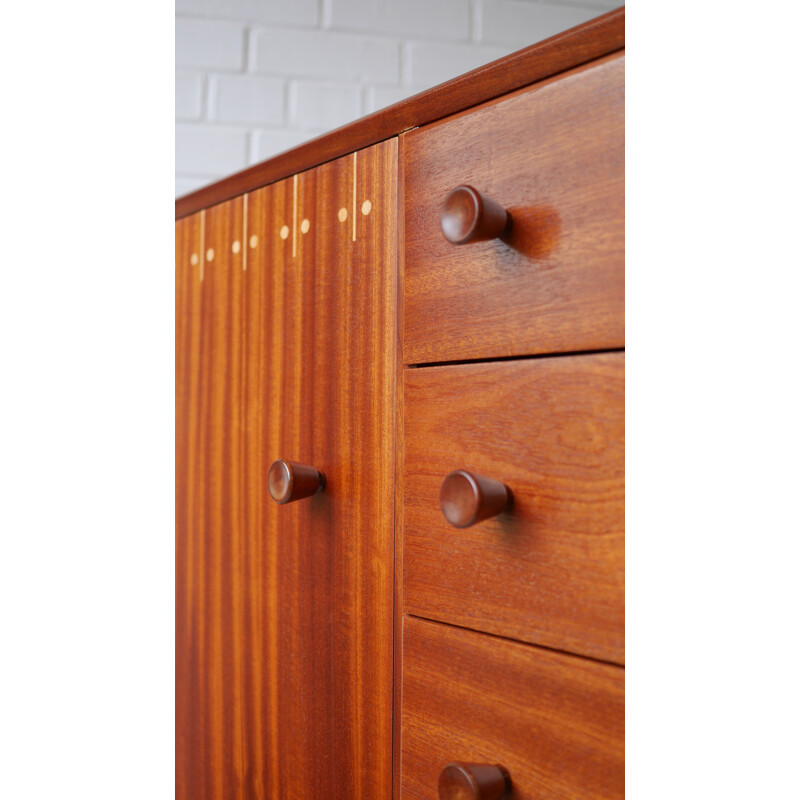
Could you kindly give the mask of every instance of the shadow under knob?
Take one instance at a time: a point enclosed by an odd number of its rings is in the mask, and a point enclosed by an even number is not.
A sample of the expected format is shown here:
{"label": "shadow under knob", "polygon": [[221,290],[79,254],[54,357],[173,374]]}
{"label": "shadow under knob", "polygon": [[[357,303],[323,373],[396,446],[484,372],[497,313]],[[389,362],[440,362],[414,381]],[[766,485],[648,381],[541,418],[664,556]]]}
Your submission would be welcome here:
{"label": "shadow under knob", "polygon": [[458,470],[446,475],[440,490],[440,506],[443,514],[450,524],[458,528],[465,528],[496,515],[509,508],[512,502],[512,492],[504,483],[464,470]]}
{"label": "shadow under knob", "polygon": [[325,488],[325,475],[313,467],[282,459],[278,459],[270,466],[268,474],[268,489],[273,500],[281,505],[314,495]]}
{"label": "shadow under knob", "polygon": [[510,214],[500,205],[468,185],[462,185],[451,191],[440,210],[440,226],[445,237],[451,244],[465,244],[470,242],[485,241],[503,236],[510,231],[512,219]]}
{"label": "shadow under knob", "polygon": [[500,800],[511,788],[511,781],[508,771],[500,765],[461,763],[454,762],[446,765],[440,774],[438,785],[439,800]]}

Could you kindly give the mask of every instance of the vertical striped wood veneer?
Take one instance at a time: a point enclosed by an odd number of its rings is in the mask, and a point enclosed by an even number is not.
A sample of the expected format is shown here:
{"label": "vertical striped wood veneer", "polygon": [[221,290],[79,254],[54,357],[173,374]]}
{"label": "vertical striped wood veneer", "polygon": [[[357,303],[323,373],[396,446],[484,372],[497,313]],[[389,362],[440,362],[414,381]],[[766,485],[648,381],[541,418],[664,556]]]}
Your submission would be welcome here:
{"label": "vertical striped wood veneer", "polygon": [[[340,159],[248,194],[237,198],[176,222],[176,460],[177,464],[176,777],[178,800],[311,798],[385,800],[391,796],[392,631],[395,399],[397,142],[389,141]],[[328,477],[324,494],[281,507],[270,500],[265,478],[270,462],[280,457],[314,465]],[[356,218],[351,214],[356,165]]]}

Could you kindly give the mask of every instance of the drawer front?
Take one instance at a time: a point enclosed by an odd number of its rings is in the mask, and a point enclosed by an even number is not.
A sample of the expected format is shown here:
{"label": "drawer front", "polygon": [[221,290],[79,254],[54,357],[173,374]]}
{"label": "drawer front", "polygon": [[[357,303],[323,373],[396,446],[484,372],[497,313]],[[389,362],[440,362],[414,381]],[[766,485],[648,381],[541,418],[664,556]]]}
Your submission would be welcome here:
{"label": "drawer front", "polygon": [[[417,363],[542,353],[610,349],[624,346],[624,55],[617,55],[506,99],[405,135],[405,363]],[[512,213],[512,232],[503,239],[454,245],[446,241],[440,226],[440,208],[452,189],[466,183]]]}
{"label": "drawer front", "polygon": [[[624,663],[624,354],[618,353],[405,369],[405,452],[403,522],[404,609],[407,613],[619,663]],[[514,496],[511,510],[462,529],[451,526],[442,514],[439,495],[444,477],[461,468],[506,484]]]}
{"label": "drawer front", "polygon": [[406,617],[403,630],[402,800],[431,800],[437,797],[437,785],[442,769],[451,762],[498,764],[507,770],[512,786],[511,799],[592,800],[624,797],[624,670],[620,667],[590,661],[431,622]]}

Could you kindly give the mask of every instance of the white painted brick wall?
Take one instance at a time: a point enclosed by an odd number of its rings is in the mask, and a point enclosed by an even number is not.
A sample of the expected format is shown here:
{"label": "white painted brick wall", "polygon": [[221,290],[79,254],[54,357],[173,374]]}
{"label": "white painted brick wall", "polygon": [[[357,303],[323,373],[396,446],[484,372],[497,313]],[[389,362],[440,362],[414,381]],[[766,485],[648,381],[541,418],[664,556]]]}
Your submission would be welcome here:
{"label": "white painted brick wall", "polygon": [[251,64],[255,72],[283,75],[290,77],[307,77],[349,81],[357,86],[371,81],[383,83],[398,83],[400,76],[400,53],[398,40],[329,31],[282,30],[274,28],[255,31],[252,41]]}
{"label": "white painted brick wall", "polygon": [[177,16],[208,17],[218,19],[229,19],[246,22],[262,23],[279,26],[317,26],[320,21],[320,0],[285,0],[279,3],[272,0],[175,0],[175,7]]}
{"label": "white painted brick wall", "polygon": [[176,66],[194,67],[202,69],[241,71],[244,61],[244,46],[245,26],[236,23],[211,20],[201,20],[177,18],[176,23]]}
{"label": "white painted brick wall", "polygon": [[405,62],[407,83],[415,85],[432,86],[450,79],[479,66],[495,60],[517,48],[490,46],[479,44],[461,44],[426,42],[412,42],[406,45],[406,55]]}
{"label": "white painted brick wall", "polygon": [[261,130],[255,131],[253,135],[253,146],[251,163],[257,163],[277,154],[290,149],[325,132],[324,130],[281,128],[283,129]]}
{"label": "white painted brick wall", "polygon": [[241,123],[249,125],[280,126],[286,121],[284,112],[286,88],[284,82],[280,79],[249,75],[224,75],[212,76],[209,92],[210,118],[225,123]]}
{"label": "white painted brick wall", "polygon": [[332,0],[331,27],[371,33],[382,33],[387,35],[442,40],[468,41],[470,37],[470,0],[403,0],[397,3],[386,0]]}
{"label": "white painted brick wall", "polygon": [[360,90],[357,85],[331,85],[305,81],[303,82],[294,82],[290,88],[290,123],[301,129],[314,128],[328,130],[336,128],[356,118],[361,115]]}
{"label": "white painted brick wall", "polygon": [[421,86],[404,85],[402,86],[377,86],[369,87],[365,90],[364,109],[364,113],[368,114],[394,104],[423,91],[425,87]]}
{"label": "white painted brick wall", "polygon": [[505,45],[518,49],[531,44],[528,34],[530,30],[536,30],[541,33],[540,39],[546,38],[598,16],[598,9],[594,7],[569,6],[562,4],[531,2],[527,0],[481,0],[479,12],[478,37],[481,42]]}
{"label": "white painted brick wall", "polygon": [[623,4],[618,0],[176,0],[176,195],[180,195],[284,151],[363,115],[373,112],[522,47],[532,44]]}
{"label": "white painted brick wall", "polygon": [[176,76],[175,94],[176,108],[176,120],[200,120],[203,110],[204,88],[205,79],[202,74],[177,71]]}
{"label": "white painted brick wall", "polygon": [[212,176],[224,175],[244,168],[247,164],[249,153],[249,135],[247,131],[227,127],[178,124],[176,128],[176,173],[182,176]]}

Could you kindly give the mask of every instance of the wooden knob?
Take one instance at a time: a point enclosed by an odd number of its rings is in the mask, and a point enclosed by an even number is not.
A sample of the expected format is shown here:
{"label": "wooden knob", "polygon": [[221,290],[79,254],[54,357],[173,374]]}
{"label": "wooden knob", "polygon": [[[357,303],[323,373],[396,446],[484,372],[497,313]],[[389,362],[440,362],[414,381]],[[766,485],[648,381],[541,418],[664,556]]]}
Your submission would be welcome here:
{"label": "wooden knob", "polygon": [[442,484],[440,491],[440,506],[445,517],[454,527],[465,528],[496,515],[510,507],[512,500],[511,490],[501,482],[463,470],[458,470],[447,475]]}
{"label": "wooden knob", "polygon": [[273,500],[281,505],[311,496],[324,489],[325,485],[325,475],[313,467],[282,459],[278,459],[270,466],[268,476],[268,484],[269,492]]}
{"label": "wooden knob", "polygon": [[502,206],[479,192],[471,186],[463,185],[452,190],[446,199],[440,211],[440,225],[446,239],[453,244],[462,244],[493,239],[507,234],[510,230],[512,221],[511,216]]}
{"label": "wooden knob", "polygon": [[511,780],[508,772],[504,767],[497,765],[462,763],[449,763],[442,771],[439,778],[438,789],[440,800],[500,800],[511,788]]}

